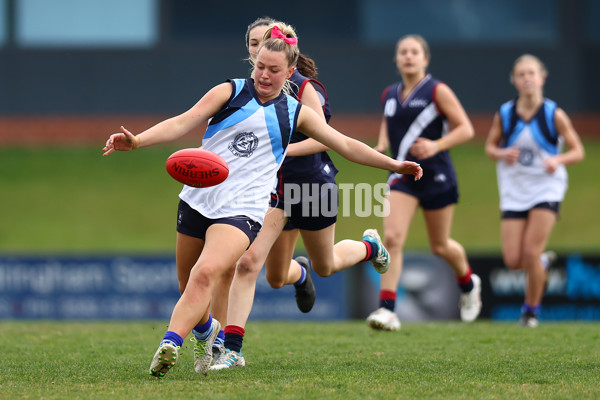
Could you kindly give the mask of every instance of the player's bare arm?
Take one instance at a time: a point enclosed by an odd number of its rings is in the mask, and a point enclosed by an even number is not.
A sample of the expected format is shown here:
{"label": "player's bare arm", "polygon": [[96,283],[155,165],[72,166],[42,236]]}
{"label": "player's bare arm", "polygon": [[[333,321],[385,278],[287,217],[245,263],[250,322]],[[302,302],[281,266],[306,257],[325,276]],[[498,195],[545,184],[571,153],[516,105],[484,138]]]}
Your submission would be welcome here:
{"label": "player's bare arm", "polygon": [[493,118],[492,125],[488,134],[485,145],[485,152],[488,157],[495,161],[503,160],[505,162],[510,165],[514,164],[518,159],[520,153],[519,149],[515,147],[502,148],[498,147],[502,136],[502,130],[500,117],[498,113],[496,113]]}
{"label": "player's bare arm", "polygon": [[232,92],[232,87],[230,83],[224,83],[215,87],[208,92],[191,108],[187,111],[181,114],[163,121],[141,133],[136,136],[123,127],[121,127],[121,132],[110,135],[104,148],[104,155],[108,155],[116,150],[121,151],[126,151],[172,141],[178,139],[203,123],[207,122],[209,118],[216,114],[229,98]]}
{"label": "player's bare arm", "polygon": [[570,119],[566,113],[561,108],[557,108],[555,115],[555,124],[558,134],[563,137],[567,148],[567,151],[545,161],[547,164],[547,169],[549,168],[555,170],[558,165],[562,164],[566,166],[574,164],[581,161],[585,156],[584,148],[580,138],[572,124]]}
{"label": "player's bare arm", "polygon": [[398,161],[375,151],[364,143],[344,135],[331,127],[318,118],[317,114],[313,111],[307,108],[302,108],[298,120],[298,129],[305,133],[305,134],[326,145],[347,159],[360,164],[370,166],[403,174],[410,174],[415,176],[415,179],[419,179],[422,175],[422,168],[416,163],[408,161]]}

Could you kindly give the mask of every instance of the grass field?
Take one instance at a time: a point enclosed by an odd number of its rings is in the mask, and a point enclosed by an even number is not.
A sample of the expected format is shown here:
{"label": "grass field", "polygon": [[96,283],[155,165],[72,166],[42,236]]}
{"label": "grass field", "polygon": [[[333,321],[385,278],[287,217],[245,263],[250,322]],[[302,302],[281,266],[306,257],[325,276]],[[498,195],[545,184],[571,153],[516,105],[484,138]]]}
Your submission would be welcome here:
{"label": "grass field", "polygon": [[597,324],[543,324],[537,329],[525,329],[512,324],[481,322],[463,324],[456,322],[406,323],[400,332],[373,332],[361,321],[318,323],[292,322],[250,322],[247,327],[244,352],[247,367],[226,371],[213,371],[206,377],[194,373],[192,347],[188,340],[184,345],[178,365],[162,381],[147,375],[148,366],[165,328],[165,322],[2,322],[0,339],[4,345],[0,399],[144,399],[148,398],[179,399],[205,398],[216,399],[536,399],[591,399],[600,397],[599,328]]}
{"label": "grass field", "polygon": [[[101,157],[100,144],[95,148],[0,148],[0,190],[1,194],[0,221],[0,253],[153,253],[172,253],[174,248],[175,213],[181,185],[168,176],[163,165],[169,154],[181,147],[159,146],[129,153],[117,153],[108,157]],[[500,253],[498,198],[494,163],[483,154],[483,143],[474,141],[453,149],[452,154],[459,176],[461,198],[456,210],[452,236],[461,242],[471,254],[478,252]],[[559,251],[597,252],[600,248],[600,218],[595,211],[600,201],[600,186],[597,181],[597,172],[600,168],[600,140],[586,140],[587,157],[583,162],[569,168],[570,188],[561,211],[561,218],[551,237],[549,246]],[[332,157],[339,169],[338,183],[377,183],[386,181],[386,172],[350,163],[333,153]],[[357,217],[354,212],[355,193],[351,193],[350,217],[339,217],[336,240],[360,237],[366,227],[382,227],[381,217]],[[407,241],[406,250],[427,250],[428,246],[422,215],[418,214]]]}
{"label": "grass field", "polygon": [[[200,376],[193,371],[191,346],[186,342],[179,364],[163,381],[147,376],[147,368],[168,322],[87,322],[1,321],[0,338],[5,347],[0,383],[0,398],[14,399],[143,399],[147,398],[276,399],[580,399],[600,398],[599,324],[571,323],[544,323],[537,329],[523,329],[513,324],[482,321],[467,325],[453,322],[405,323],[400,333],[371,332],[362,321],[340,321],[324,323],[251,321],[247,327],[244,351],[248,367]],[[163,165],[168,155],[180,147],[159,147],[103,158],[99,148],[0,149],[0,254],[173,253],[174,245],[175,212],[180,185],[168,176]],[[499,253],[499,225],[495,165],[483,155],[482,143],[474,142],[455,149],[452,154],[459,174],[461,198],[456,214],[453,235],[471,252]],[[569,170],[571,186],[549,245],[559,251],[597,253],[600,248],[600,219],[595,210],[600,201],[597,172],[600,168],[600,141],[586,141],[587,159]],[[382,182],[386,173],[349,163],[332,154],[340,172],[337,183]],[[380,217],[340,217],[335,239],[359,237],[366,227],[381,227]],[[407,251],[428,248],[423,222],[415,221],[407,245]]]}

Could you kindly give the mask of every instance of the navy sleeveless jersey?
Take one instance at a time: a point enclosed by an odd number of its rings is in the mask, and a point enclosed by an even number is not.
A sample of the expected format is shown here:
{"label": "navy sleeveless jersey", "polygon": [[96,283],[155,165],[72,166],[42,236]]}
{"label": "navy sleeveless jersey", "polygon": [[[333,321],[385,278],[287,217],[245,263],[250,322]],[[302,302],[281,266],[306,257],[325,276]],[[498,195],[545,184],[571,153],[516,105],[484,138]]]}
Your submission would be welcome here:
{"label": "navy sleeveless jersey", "polygon": [[[278,173],[277,192],[282,191],[282,185],[286,183],[317,183],[334,182],[333,179],[338,171],[326,151],[310,155],[295,157],[286,157]],[[316,90],[320,98],[326,120],[328,122],[331,116],[329,103],[326,91],[323,85],[318,81],[314,79],[306,77],[295,70],[290,78],[292,91],[295,98],[299,100],[306,85],[310,83]],[[309,138],[297,130],[292,133],[290,144],[300,142]]]}
{"label": "navy sleeveless jersey", "polygon": [[393,157],[399,160],[415,161],[420,164],[423,169],[423,176],[421,180],[415,182],[411,176],[404,176],[392,173],[389,180],[390,185],[399,179],[412,186],[415,191],[426,193],[433,193],[444,192],[457,185],[456,174],[448,151],[443,151],[430,158],[419,160],[410,154],[410,147],[419,136],[435,141],[448,134],[448,124],[446,118],[437,107],[435,97],[435,88],[440,82],[428,74],[412,91],[403,101],[402,94],[403,85],[400,81],[387,87],[382,94],[381,101],[386,119],[391,153]]}

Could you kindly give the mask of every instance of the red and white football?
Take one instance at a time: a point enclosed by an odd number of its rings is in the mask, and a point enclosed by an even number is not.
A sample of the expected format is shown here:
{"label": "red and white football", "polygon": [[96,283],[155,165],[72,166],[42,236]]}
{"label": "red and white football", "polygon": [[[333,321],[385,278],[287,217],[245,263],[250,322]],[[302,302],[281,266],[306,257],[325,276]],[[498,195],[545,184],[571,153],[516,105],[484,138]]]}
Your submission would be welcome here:
{"label": "red and white football", "polygon": [[221,183],[228,177],[229,169],[225,160],[220,156],[213,152],[199,148],[187,148],[175,152],[169,156],[166,162],[166,168],[168,173],[176,180],[186,185],[200,188],[213,186]]}

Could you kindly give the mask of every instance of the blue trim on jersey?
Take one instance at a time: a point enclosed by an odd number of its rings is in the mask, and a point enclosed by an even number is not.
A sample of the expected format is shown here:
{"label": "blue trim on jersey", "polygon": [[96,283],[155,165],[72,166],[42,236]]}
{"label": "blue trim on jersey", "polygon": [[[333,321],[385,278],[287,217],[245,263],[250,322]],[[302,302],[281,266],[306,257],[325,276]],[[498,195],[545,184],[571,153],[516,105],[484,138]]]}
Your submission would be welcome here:
{"label": "blue trim on jersey", "polygon": [[555,139],[559,136],[555,126],[554,121],[554,117],[557,105],[554,101],[547,99],[544,102],[545,118],[547,126],[552,137]]}
{"label": "blue trim on jersey", "polygon": [[[253,115],[262,108],[265,115],[265,119],[274,157],[279,164],[282,160],[292,133],[296,127],[300,103],[292,97],[282,94],[276,98],[264,103],[260,102],[255,93],[252,80],[248,79],[233,79],[228,81],[233,85],[234,94],[224,106],[210,122],[202,139],[209,139],[221,131],[237,125]],[[248,90],[244,91],[245,86]]]}
{"label": "blue trim on jersey", "polygon": [[[288,96],[286,102],[282,101],[272,104],[265,108],[265,112],[267,123],[267,127],[273,148],[273,154],[279,163],[282,159],[290,141],[291,136],[296,127],[297,119],[301,105],[294,99]],[[284,133],[288,133],[288,137],[283,137]],[[275,124],[276,120],[279,123]]]}
{"label": "blue trim on jersey", "polygon": [[534,118],[530,123],[531,132],[536,142],[542,149],[550,154],[554,155],[558,154],[557,147],[547,141],[545,136],[541,129],[539,121]]}
{"label": "blue trim on jersey", "polygon": [[522,120],[518,120],[515,125],[511,133],[506,142],[505,147],[507,147],[511,146],[518,137],[521,132],[525,127],[526,125]]}
{"label": "blue trim on jersey", "polygon": [[501,105],[499,113],[501,118],[502,130],[503,132],[507,132],[509,129],[511,124],[512,110],[514,106],[514,100],[511,100]]}
{"label": "blue trim on jersey", "polygon": [[558,134],[554,122],[554,117],[557,106],[555,102],[549,99],[544,99],[543,104],[529,123],[524,122],[516,113],[516,100],[511,100],[501,105],[499,112],[501,118],[502,130],[502,134],[504,141],[503,147],[508,147],[512,145],[526,125],[529,124],[533,137],[536,142],[542,149],[550,154],[555,155],[559,152],[557,145]]}
{"label": "blue trim on jersey", "polygon": [[246,79],[234,79],[230,81],[234,83],[235,90],[235,94],[234,94],[233,98],[237,97],[243,88],[245,83],[246,83]]}
{"label": "blue trim on jersey", "polygon": [[218,123],[209,125],[203,138],[206,139],[210,138],[220,131],[224,130],[233,126],[245,120],[255,114],[255,112],[261,107],[255,102],[248,102],[247,106],[242,109],[238,110],[226,119]]}
{"label": "blue trim on jersey", "polygon": [[205,139],[209,139],[217,133],[241,122],[252,116],[261,106],[253,97],[247,96],[244,98],[237,98],[247,81],[243,79],[235,79],[230,82],[234,85],[235,94],[226,106],[226,108],[232,105],[233,102],[241,99],[240,104],[236,104],[236,107],[232,107],[229,112],[215,118],[209,125],[203,137]]}
{"label": "blue trim on jersey", "polygon": [[267,130],[269,134],[270,140],[272,147],[272,152],[278,164],[282,160],[285,149],[284,150],[283,143],[282,132],[289,132],[289,130],[281,129],[280,123],[276,123],[278,119],[277,114],[277,107],[272,105],[264,109],[267,125]]}

